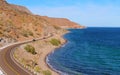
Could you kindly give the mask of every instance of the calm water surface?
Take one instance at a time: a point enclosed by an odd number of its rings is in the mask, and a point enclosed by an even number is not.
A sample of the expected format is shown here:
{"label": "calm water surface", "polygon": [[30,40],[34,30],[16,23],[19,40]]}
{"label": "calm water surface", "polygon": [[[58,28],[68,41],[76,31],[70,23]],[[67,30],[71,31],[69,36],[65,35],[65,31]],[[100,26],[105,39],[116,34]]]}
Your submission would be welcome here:
{"label": "calm water surface", "polygon": [[71,75],[120,75],[120,28],[89,28],[85,29],[69,29],[70,33],[67,34],[63,36],[68,42],[62,47],[56,50],[55,51],[55,52],[50,54],[48,57],[48,62],[52,67],[53,68],[63,73],[61,74],[64,75],[64,74]]}

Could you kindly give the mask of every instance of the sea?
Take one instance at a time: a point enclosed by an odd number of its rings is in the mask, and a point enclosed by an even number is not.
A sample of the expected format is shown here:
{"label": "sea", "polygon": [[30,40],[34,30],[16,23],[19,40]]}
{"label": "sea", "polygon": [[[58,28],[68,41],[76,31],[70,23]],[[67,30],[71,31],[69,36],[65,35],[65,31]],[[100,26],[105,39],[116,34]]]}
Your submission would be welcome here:
{"label": "sea", "polygon": [[64,35],[63,38],[67,40],[67,43],[65,44],[61,47],[55,50],[55,51],[48,55],[47,59],[48,65],[56,71],[60,73],[62,75],[120,75],[120,28],[108,28],[98,27],[100,28],[94,27],[89,27],[85,29],[68,29],[70,32]]}

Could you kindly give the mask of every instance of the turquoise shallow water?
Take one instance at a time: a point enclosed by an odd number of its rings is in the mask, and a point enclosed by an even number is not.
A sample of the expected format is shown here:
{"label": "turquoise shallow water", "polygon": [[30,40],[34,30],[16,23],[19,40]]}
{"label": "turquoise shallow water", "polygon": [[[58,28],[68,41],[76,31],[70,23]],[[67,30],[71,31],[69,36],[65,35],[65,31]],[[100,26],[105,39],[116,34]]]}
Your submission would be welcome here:
{"label": "turquoise shallow water", "polygon": [[65,74],[72,75],[120,75],[120,28],[88,28],[86,29],[69,29],[70,33],[64,35],[64,37],[68,42],[62,47],[56,50],[55,51],[55,52],[50,54],[48,57],[48,62],[52,67],[52,68],[56,69],[56,70],[61,72],[61,75]]}

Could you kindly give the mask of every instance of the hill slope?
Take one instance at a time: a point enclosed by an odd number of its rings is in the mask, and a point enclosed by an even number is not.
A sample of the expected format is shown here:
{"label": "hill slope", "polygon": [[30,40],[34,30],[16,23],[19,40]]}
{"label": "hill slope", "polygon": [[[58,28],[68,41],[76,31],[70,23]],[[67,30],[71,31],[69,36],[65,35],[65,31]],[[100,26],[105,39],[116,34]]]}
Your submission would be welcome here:
{"label": "hill slope", "polygon": [[53,25],[57,26],[61,26],[60,27],[65,29],[66,28],[83,28],[85,26],[81,26],[78,24],[69,20],[70,19],[62,18],[55,18],[44,16],[42,17],[45,19]]}
{"label": "hill slope", "polygon": [[67,19],[59,18],[53,18],[41,16],[32,14],[28,9],[22,6],[19,6],[7,3],[5,0],[0,0],[0,43],[2,39],[7,39],[6,41],[8,42],[9,39],[9,42],[14,41],[12,42],[23,40],[34,38],[40,37],[46,35],[50,33],[53,33],[59,30],[60,31],[64,29],[62,28],[79,28],[83,27],[81,26],[76,23],[72,22]]}

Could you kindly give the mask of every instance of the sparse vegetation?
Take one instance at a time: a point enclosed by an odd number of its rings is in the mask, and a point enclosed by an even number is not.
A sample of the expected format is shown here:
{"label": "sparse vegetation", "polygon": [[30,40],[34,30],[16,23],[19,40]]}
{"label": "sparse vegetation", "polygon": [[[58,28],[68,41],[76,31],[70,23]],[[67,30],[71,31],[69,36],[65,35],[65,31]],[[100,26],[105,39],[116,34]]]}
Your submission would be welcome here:
{"label": "sparse vegetation", "polygon": [[54,38],[50,40],[50,43],[55,46],[57,46],[61,44],[60,40]]}
{"label": "sparse vegetation", "polygon": [[42,72],[43,74],[44,75],[52,75],[50,71],[48,70],[46,70]]}
{"label": "sparse vegetation", "polygon": [[24,37],[28,37],[28,35],[27,31],[23,30],[25,31],[22,31],[22,34]]}
{"label": "sparse vegetation", "polygon": [[37,67],[34,67],[35,72],[36,72],[40,73],[41,69],[39,66],[35,66]]}
{"label": "sparse vegetation", "polygon": [[2,34],[1,30],[0,33],[1,34]]}
{"label": "sparse vegetation", "polygon": [[62,28],[59,28],[61,27],[55,26],[53,27],[57,30]]}
{"label": "sparse vegetation", "polygon": [[21,58],[20,62],[21,62],[24,66],[26,62],[24,58]]}
{"label": "sparse vegetation", "polygon": [[35,49],[32,45],[26,45],[24,48],[26,51],[32,54],[36,54]]}
{"label": "sparse vegetation", "polygon": [[32,65],[31,63],[32,67],[33,68],[37,65],[38,65],[36,61],[32,61]]}
{"label": "sparse vegetation", "polygon": [[[9,4],[6,1],[6,4],[4,4],[5,0],[1,0],[0,15],[0,37],[2,37],[9,40],[3,40],[3,45],[6,44],[13,42],[19,41],[24,41],[28,39],[36,38],[40,37],[44,37],[44,33],[46,34],[46,38],[50,32],[52,35],[52,37],[55,37],[56,35],[59,36],[59,33],[62,33],[62,29],[60,28],[64,27],[64,23],[66,28],[68,24],[69,26],[67,27],[71,27],[71,25],[75,25],[77,24],[70,21],[67,21],[63,19],[57,18],[52,18],[44,16],[35,15],[31,13],[32,14],[27,13],[26,11],[27,9],[23,7],[15,5]],[[44,75],[52,75],[52,72],[43,68],[41,65],[45,66],[43,65],[45,64],[40,64],[44,62],[40,62],[45,60],[43,60],[38,58],[42,58],[47,51],[43,52],[45,47],[47,49],[49,49],[50,46],[49,45],[56,46],[56,47],[60,45],[61,43],[62,42],[58,39],[53,38],[54,39],[47,40],[50,38],[42,40],[38,46],[36,46],[38,44],[35,44],[35,46],[32,45],[34,43],[32,43],[29,45],[22,45],[16,53],[17,54],[14,54],[15,59],[18,60],[18,64],[19,63],[30,69],[32,69],[32,71],[36,71],[38,74],[39,72],[42,73]],[[41,48],[40,50],[37,48]],[[47,44],[48,46],[48,48],[47,48]],[[1,2],[3,1],[3,3]],[[53,35],[55,34],[55,36]],[[12,39],[9,39],[10,38]],[[30,57],[27,57],[28,56]],[[41,61],[38,61],[39,60]]]}
{"label": "sparse vegetation", "polygon": [[30,31],[27,33],[31,36],[33,36],[33,32]]}
{"label": "sparse vegetation", "polygon": [[33,32],[32,32],[29,30],[24,30],[23,29],[22,34],[24,37],[28,37],[29,35],[32,36],[33,36]]}

